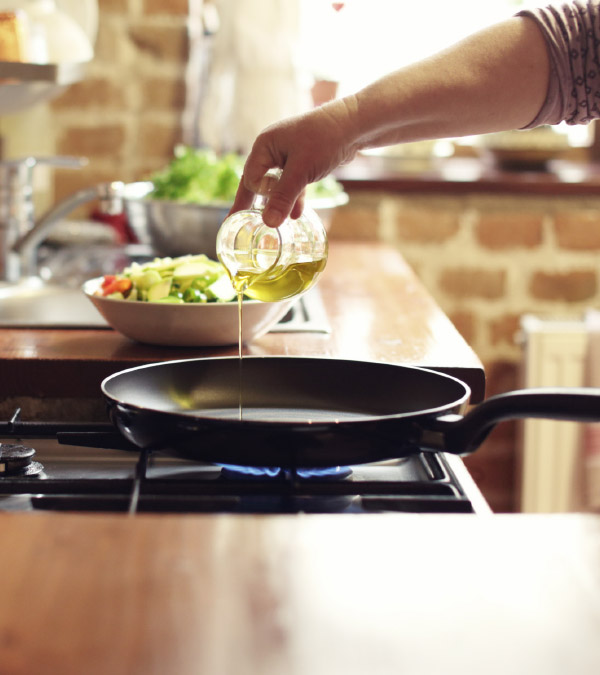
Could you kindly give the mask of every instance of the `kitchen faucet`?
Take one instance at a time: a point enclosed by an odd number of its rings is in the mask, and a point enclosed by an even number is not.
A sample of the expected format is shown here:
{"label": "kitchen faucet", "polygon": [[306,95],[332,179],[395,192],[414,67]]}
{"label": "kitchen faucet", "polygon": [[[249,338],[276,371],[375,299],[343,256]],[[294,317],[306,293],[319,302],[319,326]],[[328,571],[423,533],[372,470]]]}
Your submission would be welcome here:
{"label": "kitchen faucet", "polygon": [[9,160],[0,162],[0,282],[16,282],[25,277],[37,275],[37,250],[54,226],[75,209],[83,204],[99,199],[104,210],[109,213],[119,213],[123,210],[121,198],[124,184],[118,181],[105,183],[82,189],[72,194],[51,208],[36,221],[34,214],[32,175],[36,165],[49,165],[70,168],[79,168],[87,163],[86,159],[71,157],[55,157],[45,158],[27,157],[21,159]]}

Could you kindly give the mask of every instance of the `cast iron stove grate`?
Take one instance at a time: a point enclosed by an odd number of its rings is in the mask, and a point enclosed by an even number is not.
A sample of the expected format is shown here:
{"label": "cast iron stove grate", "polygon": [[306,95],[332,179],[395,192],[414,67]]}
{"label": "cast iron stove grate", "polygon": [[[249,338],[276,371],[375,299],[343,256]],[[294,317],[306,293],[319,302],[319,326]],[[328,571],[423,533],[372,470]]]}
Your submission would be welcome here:
{"label": "cast iron stove grate", "polygon": [[264,475],[243,476],[230,469],[178,457],[166,449],[142,451],[130,443],[109,423],[20,421],[18,411],[9,422],[0,422],[0,442],[34,449],[28,458],[42,467],[38,473],[0,474],[0,510],[32,510],[117,512],[212,513],[365,513],[400,512],[473,513],[474,502],[450,462],[457,460],[440,453],[423,452],[407,458],[370,465],[353,466],[347,471],[336,471],[333,475],[305,476],[293,471],[280,471],[276,476]]}

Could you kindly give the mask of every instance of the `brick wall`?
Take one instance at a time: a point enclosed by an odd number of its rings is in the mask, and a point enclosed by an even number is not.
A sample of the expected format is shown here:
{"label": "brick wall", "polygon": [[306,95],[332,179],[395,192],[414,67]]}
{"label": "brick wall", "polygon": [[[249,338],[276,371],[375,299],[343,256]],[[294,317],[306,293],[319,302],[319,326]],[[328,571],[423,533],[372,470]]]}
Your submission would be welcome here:
{"label": "brick wall", "polygon": [[74,85],[50,104],[55,140],[55,151],[61,154],[85,155],[89,160],[89,165],[81,171],[55,171],[53,196],[58,199],[80,187],[107,180],[137,180],[165,164],[171,156],[174,145],[181,140],[181,115],[185,102],[185,68],[189,49],[187,28],[188,0],[99,0],[99,29],[94,58],[85,81]]}
{"label": "brick wall", "polygon": [[[522,386],[519,377],[521,350],[518,339],[520,317],[527,312],[546,316],[579,317],[588,306],[600,307],[600,198],[551,196],[543,198],[517,195],[399,195],[382,192],[358,191],[352,194],[349,205],[336,214],[331,227],[331,239],[376,239],[385,241],[397,247],[459,330],[483,361],[488,376],[488,396]],[[466,461],[496,511],[510,511],[516,508],[518,500],[517,467],[518,424],[507,423],[499,426],[481,448]]]}

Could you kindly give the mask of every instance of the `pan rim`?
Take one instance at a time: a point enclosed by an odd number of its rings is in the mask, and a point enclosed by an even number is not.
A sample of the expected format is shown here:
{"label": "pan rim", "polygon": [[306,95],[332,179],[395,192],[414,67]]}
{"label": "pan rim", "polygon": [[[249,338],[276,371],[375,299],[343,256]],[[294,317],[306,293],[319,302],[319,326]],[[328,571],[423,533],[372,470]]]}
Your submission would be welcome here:
{"label": "pan rim", "polygon": [[[398,364],[382,361],[353,359],[338,357],[290,355],[247,355],[242,360],[271,361],[277,360],[316,361],[395,367],[404,370],[426,372],[442,380],[453,382],[464,389],[462,395],[447,403],[414,411],[401,412],[384,415],[361,415],[340,420],[336,425],[347,426],[389,420],[396,420],[409,417],[413,419],[435,416],[444,411],[448,411],[468,405],[471,397],[471,390],[468,384],[453,375],[417,365]],[[227,426],[233,421],[199,413],[188,413],[162,410],[155,407],[125,401],[106,391],[111,381],[131,373],[164,366],[168,364],[173,365],[181,363],[210,362],[239,360],[239,356],[214,356],[167,360],[130,367],[107,376],[101,383],[101,392],[111,404],[127,409],[189,420],[206,420],[214,424],[222,423]],[[288,426],[314,428],[322,424],[328,425],[332,422],[328,420],[307,421],[293,420],[274,420],[243,419],[234,421],[236,425],[252,427],[267,426]]]}

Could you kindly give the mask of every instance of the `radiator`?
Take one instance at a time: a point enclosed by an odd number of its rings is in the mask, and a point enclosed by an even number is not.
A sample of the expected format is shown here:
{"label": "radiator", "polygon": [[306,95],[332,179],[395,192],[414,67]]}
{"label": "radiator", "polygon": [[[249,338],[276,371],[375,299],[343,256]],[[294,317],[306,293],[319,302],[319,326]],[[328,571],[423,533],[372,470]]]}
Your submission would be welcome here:
{"label": "radiator", "polygon": [[[521,481],[521,511],[526,512],[565,512],[581,510],[583,501],[581,471],[581,452],[583,432],[583,425],[569,422],[527,419],[522,426]],[[585,321],[541,319],[527,314],[521,321],[523,348],[523,379],[525,387],[566,386],[583,386],[586,382],[586,364],[588,348],[588,329]]]}

